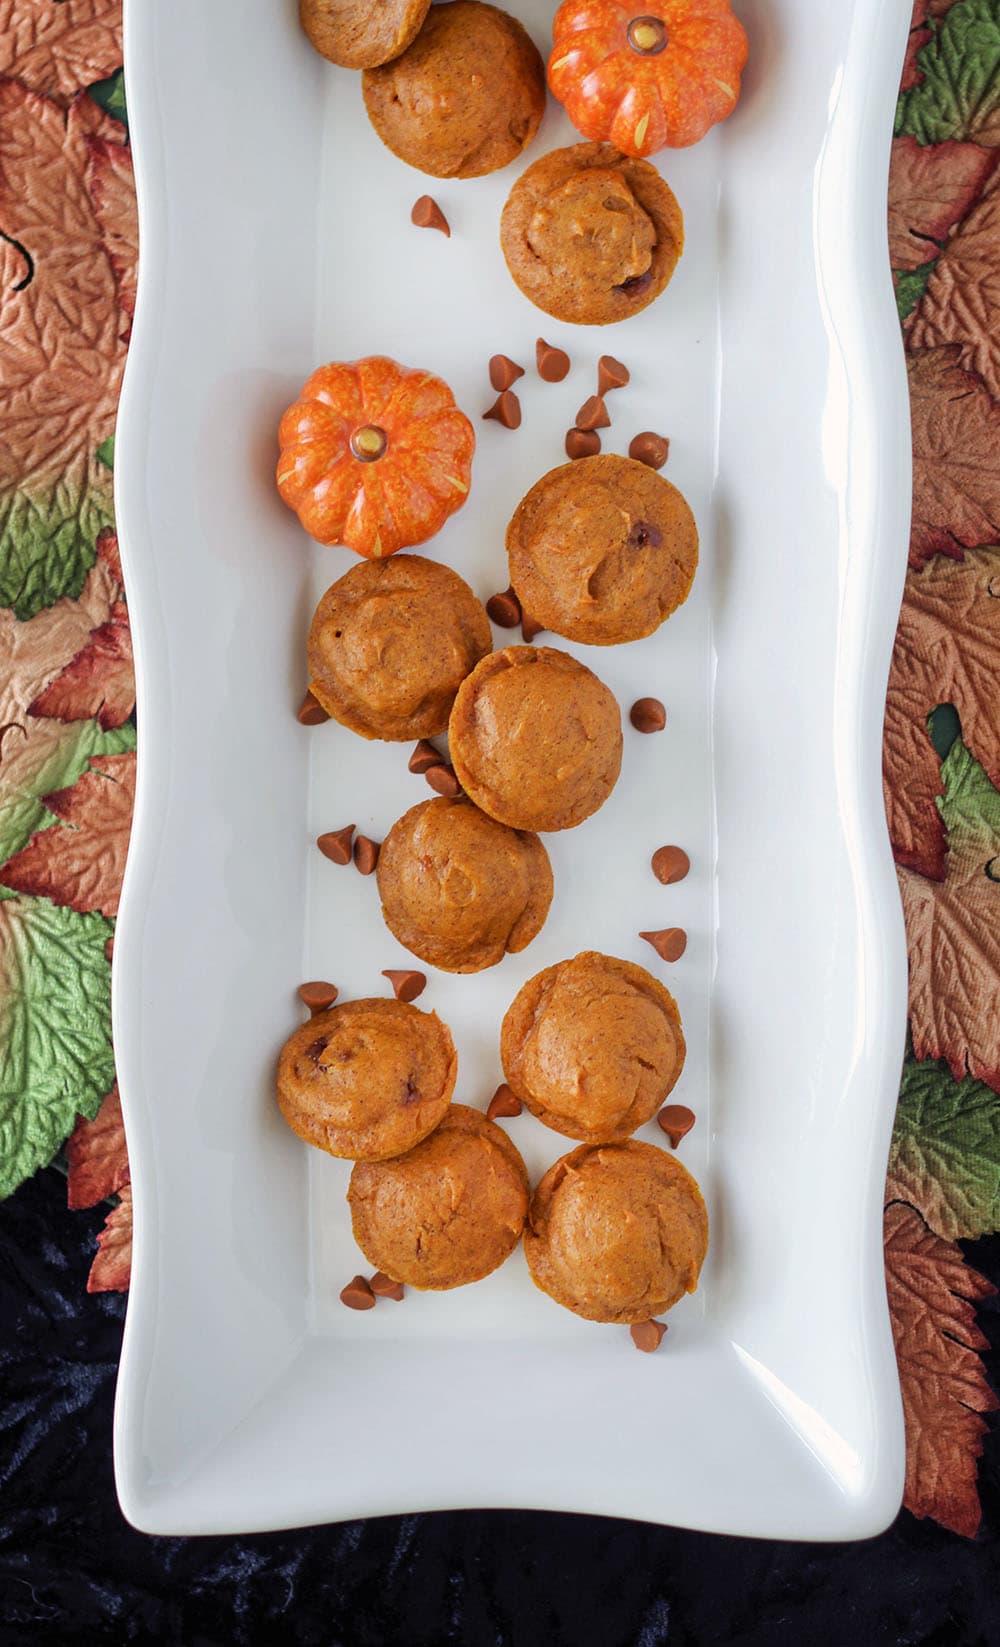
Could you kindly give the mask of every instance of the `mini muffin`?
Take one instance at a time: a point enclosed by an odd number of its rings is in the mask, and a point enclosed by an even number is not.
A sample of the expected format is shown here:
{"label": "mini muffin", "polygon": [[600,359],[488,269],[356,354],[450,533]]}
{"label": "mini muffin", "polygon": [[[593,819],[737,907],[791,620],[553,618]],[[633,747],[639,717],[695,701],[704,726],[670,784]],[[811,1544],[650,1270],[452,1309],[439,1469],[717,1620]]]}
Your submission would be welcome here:
{"label": "mini muffin", "polygon": [[480,0],[453,0],[432,6],[418,35],[401,57],[363,74],[363,94],[368,115],[379,137],[393,153],[414,168],[436,177],[472,178],[494,172],[510,163],[534,137],[544,112],[546,93],[544,64],[534,44],[520,23],[503,11]]}
{"label": "mini muffin", "polygon": [[609,454],[583,458],[555,468],[539,480],[518,505],[506,533],[511,583],[523,607],[544,629],[585,644],[608,645],[634,641],[652,633],[689,595],[698,561],[698,532],[690,509],[680,491],[648,466],[632,459]]}
{"label": "mini muffin", "polygon": [[335,64],[352,69],[363,69],[383,64],[403,52],[419,31],[429,8],[430,0],[380,0],[374,5],[371,0],[300,0],[300,23],[311,43],[320,54]]}
{"label": "mini muffin", "polygon": [[585,952],[539,972],[523,986],[504,1017],[501,1035],[501,1055],[506,1080],[518,1098],[545,1124],[571,1138],[595,1143],[622,1140],[650,1120],[669,1094],[683,1067],[686,1051],[678,1006],[669,991],[640,966],[595,952]]}
{"label": "mini muffin", "polygon": [[457,1076],[457,1056],[448,1027],[435,1015],[397,999],[372,998],[346,1002],[316,1015],[289,1038],[280,1054],[277,1077],[278,1104],[287,1123],[305,1141],[339,1158],[379,1161],[407,1152],[431,1133],[447,1111]]}
{"label": "mini muffin", "polygon": [[590,1321],[631,1324],[660,1315],[696,1287],[708,1244],[708,1218],[701,1192],[692,1175],[672,1156],[650,1144],[632,1140],[620,1143],[581,1146],[554,1163],[535,1189],[524,1237],[525,1254],[534,1283],[561,1305]]}
{"label": "mini muffin", "polygon": [[398,941],[423,961],[454,973],[472,973],[497,964],[507,952],[521,952],[543,927],[553,895],[553,880],[548,855],[537,835],[508,828],[487,816],[466,799],[440,797],[415,805],[394,824],[382,844],[376,871],[384,921]]}
{"label": "mini muffin", "polygon": [[457,777],[470,798],[491,817],[515,829],[547,831],[573,827],[598,810],[614,787],[621,768],[622,740],[620,710],[612,693],[589,669],[564,652],[548,647],[512,646],[493,653],[480,662],[458,690],[449,723],[449,749]]}
{"label": "mini muffin", "polygon": [[407,1154],[381,1164],[359,1163],[352,1171],[348,1194],[355,1240],[370,1263],[392,1279],[423,1290],[445,1290],[482,1279],[501,1265],[514,1249],[522,1233],[528,1209],[529,1189],[523,1158],[505,1133],[483,1114],[464,1105],[453,1104],[434,1133]]}
{"label": "mini muffin", "polygon": [[389,559],[360,562],[326,591],[313,616],[308,642],[309,688],[329,715],[365,738],[401,742],[443,732],[459,685],[493,644],[487,611],[458,574],[443,565],[415,555],[398,554]]}
{"label": "mini muffin", "polygon": [[625,319],[647,307],[667,286],[683,249],[683,216],[674,195],[656,169],[645,160],[628,158],[608,144],[582,143],[548,153],[532,164],[515,183],[502,213],[501,244],[511,275],[524,294],[543,311],[562,321],[600,325]]}

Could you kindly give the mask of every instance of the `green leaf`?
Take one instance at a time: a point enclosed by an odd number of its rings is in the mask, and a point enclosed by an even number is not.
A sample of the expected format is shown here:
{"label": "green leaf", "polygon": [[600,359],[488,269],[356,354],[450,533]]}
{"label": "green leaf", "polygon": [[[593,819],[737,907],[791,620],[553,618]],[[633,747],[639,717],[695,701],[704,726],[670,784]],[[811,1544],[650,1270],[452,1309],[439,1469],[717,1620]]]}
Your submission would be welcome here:
{"label": "green leaf", "polygon": [[931,273],[938,259],[934,258],[912,270],[902,270],[895,273],[895,287],[897,306],[901,324],[905,322],[923,296]]}
{"label": "green leaf", "polygon": [[99,485],[92,479],[83,485],[60,483],[45,500],[36,500],[21,492],[12,494],[0,522],[0,606],[12,608],[18,620],[26,621],[62,597],[77,598],[96,556],[95,543],[99,531],[114,522],[110,479],[103,465],[95,472],[102,478]]}
{"label": "green leaf", "polygon": [[944,794],[936,799],[949,836],[949,848],[954,851],[960,847],[975,856],[980,847],[995,849],[1000,836],[1000,793],[993,785],[984,769],[959,738],[954,741],[942,765],[941,772]]}
{"label": "green leaf", "polygon": [[924,79],[900,95],[896,111],[895,135],[908,133],[924,145],[952,139],[978,142],[988,146],[1000,143],[1000,0],[956,0],[916,58]]}
{"label": "green leaf", "polygon": [[[115,443],[115,437],[113,433],[97,447],[96,454],[97,460],[110,470],[113,470]],[[933,265],[927,265],[928,271]]]}
{"label": "green leaf", "polygon": [[30,734],[36,729],[28,719],[29,736],[24,746],[14,738],[8,745],[8,758],[0,769],[0,864],[5,863],[24,846],[34,832],[56,821],[41,803],[43,796],[74,785],[86,768],[91,756],[135,751],[137,731],[129,723],[106,733],[96,719],[67,723],[38,722],[39,735],[59,728],[57,739],[46,738],[42,759],[21,777],[20,768],[23,760],[30,759],[36,745]]}
{"label": "green leaf", "polygon": [[124,69],[119,69],[116,73],[103,80],[91,84],[88,89],[89,94],[98,105],[114,118],[127,125],[127,113],[125,97]]}
{"label": "green leaf", "polygon": [[17,1185],[50,1160],[74,1126],[78,1112],[93,1118],[115,1078],[110,1033],[110,964],[104,951],[114,925],[97,914],[79,914],[38,898],[17,898],[0,903],[0,1196],[10,1194]]}
{"label": "green leaf", "polygon": [[1000,1228],[1000,1098],[989,1086],[968,1076],[956,1083],[944,1062],[919,1062],[910,1058],[904,1068],[888,1170],[888,1198],[905,1200],[917,1209],[933,1230],[949,1239],[972,1239]]}

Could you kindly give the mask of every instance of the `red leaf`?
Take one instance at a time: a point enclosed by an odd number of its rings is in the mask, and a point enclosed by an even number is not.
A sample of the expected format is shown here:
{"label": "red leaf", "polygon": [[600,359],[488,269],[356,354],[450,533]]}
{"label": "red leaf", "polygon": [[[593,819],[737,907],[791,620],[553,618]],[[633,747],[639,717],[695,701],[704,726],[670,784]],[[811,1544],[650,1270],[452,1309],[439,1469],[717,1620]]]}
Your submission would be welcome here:
{"label": "red leaf", "polygon": [[955,1532],[972,1538],[982,1519],[975,1477],[987,1425],[982,1415],[1000,1406],[986,1379],[978,1352],[988,1344],[976,1324],[974,1303],[996,1291],[986,1279],[966,1265],[960,1247],[931,1232],[909,1205],[896,1203],[886,1208],[884,1233],[887,1289],[901,1383],[907,1444],[905,1505],[917,1517],[929,1516]]}
{"label": "red leaf", "polygon": [[129,1180],[129,1168],[117,1081],[103,1101],[95,1119],[91,1122],[81,1115],[66,1146],[68,1165],[68,1206],[72,1209],[88,1208],[118,1192]]}
{"label": "red leaf", "polygon": [[61,102],[68,101],[76,91],[111,75],[122,63],[121,0],[61,0],[57,5],[48,0],[0,0],[0,73]]}
{"label": "red leaf", "polygon": [[89,139],[90,158],[87,179],[95,214],[102,230],[107,251],[115,277],[119,301],[126,321],[122,339],[127,342],[135,307],[138,252],[138,225],[131,151],[117,142],[93,137]]}
{"label": "red leaf", "polygon": [[[998,276],[998,246],[1000,242],[1000,174],[996,174],[952,236],[935,265],[908,332],[909,347],[926,348],[944,344],[957,344],[962,366],[979,373],[994,398],[1000,397],[1000,280]],[[970,148],[974,146],[942,144],[922,152],[929,153],[952,147]],[[997,151],[987,151],[995,159]]]}
{"label": "red leaf", "polygon": [[132,1186],[127,1183],[122,1187],[120,1203],[110,1211],[98,1239],[98,1249],[89,1274],[87,1285],[87,1292],[125,1291],[129,1288],[132,1251]]}
{"label": "red leaf", "polygon": [[944,698],[932,696],[928,703],[928,662],[913,644],[904,603],[891,666],[883,732],[883,786],[890,839],[897,864],[940,882],[945,876],[946,848],[944,827],[935,799],[941,792],[940,763],[927,731],[927,716]]}
{"label": "red leaf", "polygon": [[971,143],[947,142],[921,147],[912,136],[904,136],[893,141],[889,189],[889,238],[891,266],[898,270],[912,270],[936,256],[950,229],[968,212],[997,163],[996,152]]}
{"label": "red leaf", "polygon": [[1000,536],[1000,464],[996,461],[1000,434],[1000,408],[995,406],[979,379],[960,369],[958,347],[946,347],[907,354],[913,446],[913,512],[910,547],[910,564],[918,568],[935,552],[961,559],[963,549],[993,542]]}
{"label": "red leaf", "polygon": [[58,905],[68,905],[79,912],[98,911],[108,917],[116,915],[129,836],[135,788],[135,753],[96,757],[74,786],[46,796],[43,804],[64,821],[34,833],[27,845],[0,870],[0,883],[15,891],[48,898]]}
{"label": "red leaf", "polygon": [[29,706],[28,715],[39,717],[52,717],[67,721],[97,718],[105,731],[117,728],[127,720],[135,706],[135,686],[131,637],[126,606],[119,601],[113,609],[110,620],[92,631],[86,644]]}

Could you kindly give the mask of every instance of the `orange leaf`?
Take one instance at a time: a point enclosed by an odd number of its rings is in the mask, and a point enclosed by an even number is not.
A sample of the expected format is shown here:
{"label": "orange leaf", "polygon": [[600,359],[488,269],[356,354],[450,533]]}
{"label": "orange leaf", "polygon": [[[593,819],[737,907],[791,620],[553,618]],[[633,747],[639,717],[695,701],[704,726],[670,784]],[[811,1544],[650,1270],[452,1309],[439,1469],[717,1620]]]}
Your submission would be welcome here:
{"label": "orange leaf", "polygon": [[0,0],[0,74],[57,100],[67,101],[79,90],[111,75],[122,62],[121,0]]}
{"label": "orange leaf", "polygon": [[963,549],[989,543],[1000,537],[1000,465],[996,459],[1000,440],[1000,412],[979,380],[961,369],[957,346],[912,352],[907,357],[913,445],[913,511],[910,548],[911,565],[919,567],[935,552],[961,559]]}
{"label": "orange leaf", "polygon": [[109,1212],[103,1229],[98,1236],[98,1249],[88,1277],[87,1292],[128,1291],[130,1277],[132,1250],[132,1192],[130,1183],[122,1185],[120,1203]]}
{"label": "orange leaf", "polygon": [[902,1391],[907,1449],[904,1503],[916,1517],[931,1517],[955,1532],[972,1538],[982,1518],[975,1479],[987,1425],[982,1415],[1000,1406],[987,1381],[978,1352],[988,1344],[976,1324],[974,1303],[996,1291],[986,1279],[966,1265],[960,1247],[931,1232],[909,1205],[894,1203],[886,1209],[884,1231],[886,1281]]}
{"label": "orange leaf", "polygon": [[969,210],[996,164],[996,152],[971,143],[947,142],[922,147],[909,135],[893,141],[889,189],[889,241],[891,266],[897,270],[912,270],[936,256],[949,231]]}
{"label": "orange leaf", "polygon": [[118,1192],[129,1180],[129,1168],[117,1081],[103,1101],[96,1117],[92,1122],[81,1115],[66,1145],[68,1168],[68,1206],[72,1209],[88,1208]]}
{"label": "orange leaf", "polygon": [[92,631],[86,644],[29,706],[28,715],[53,717],[69,721],[96,717],[104,730],[119,727],[127,720],[135,705],[135,686],[131,637],[126,606],[119,602],[114,607],[109,621]]}
{"label": "orange leaf", "polygon": [[886,814],[894,857],[899,865],[938,881],[944,880],[946,855],[945,830],[936,802],[941,792],[940,763],[927,731],[927,715],[942,700],[939,696],[927,704],[929,666],[909,635],[904,603],[890,671],[883,734],[883,785]]}
{"label": "orange leaf", "polygon": [[[21,720],[46,685],[85,647],[91,633],[109,620],[120,592],[120,567],[115,568],[99,545],[96,563],[89,571],[79,599],[62,598],[27,622],[18,621],[11,611],[0,609],[0,656],[5,664],[0,676],[0,725]],[[25,728],[25,735],[32,733],[30,726]]]}
{"label": "orange leaf", "polygon": [[135,307],[138,253],[138,224],[131,150],[117,142],[93,137],[89,141],[90,158],[87,175],[88,185],[95,213],[102,230],[107,251],[115,277],[119,301],[125,320],[122,339],[127,342]]}
{"label": "orange leaf", "polygon": [[[997,249],[1000,242],[1000,175],[996,173],[976,205],[963,220],[935,264],[909,331],[909,345],[917,349],[946,344],[957,344],[962,365],[979,373],[994,398],[1000,398],[1000,280]],[[942,145],[923,153],[972,145]]]}
{"label": "orange leaf", "polygon": [[49,898],[58,905],[68,906],[80,912],[97,911],[106,916],[116,915],[130,830],[135,788],[135,755],[131,753],[96,757],[73,786],[45,797],[43,804],[63,822],[35,832],[26,846],[0,870],[0,883],[15,891]]}

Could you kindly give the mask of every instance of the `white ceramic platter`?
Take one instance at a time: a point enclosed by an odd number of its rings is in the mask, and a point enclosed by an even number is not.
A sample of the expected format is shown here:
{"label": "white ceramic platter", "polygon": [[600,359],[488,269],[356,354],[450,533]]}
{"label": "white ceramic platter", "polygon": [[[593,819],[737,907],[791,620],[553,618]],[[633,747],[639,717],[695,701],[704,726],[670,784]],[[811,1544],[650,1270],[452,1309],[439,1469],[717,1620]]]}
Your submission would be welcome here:
{"label": "white ceramic platter", "polygon": [[[389,155],[367,124],[358,79],[319,60],[298,31],[294,0],[126,0],[126,70],[141,219],[142,277],[117,441],[117,502],[139,674],[140,790],[115,950],[113,1019],[136,1202],[133,1277],[116,1413],[116,1474],[124,1514],[150,1533],[232,1532],[423,1508],[513,1506],[597,1512],[768,1537],[858,1538],[883,1528],[900,1502],[904,1444],[881,1258],[881,1190],[904,1034],[906,956],[879,789],[882,704],[905,559],[910,484],[905,381],[886,253],[885,190],[893,102],[909,19],[909,0],[742,0],[752,56],[738,113],[693,150],[657,157],[685,212],[687,249],[668,292],[640,316],[612,328],[563,327],[534,310],[508,279],[497,241],[499,209],[524,164],[575,135],[555,104],[525,159],[475,183],[431,183]],[[623,776],[609,803],[581,828],[548,838],[557,891],[549,923],[529,950],[474,978],[432,973],[423,1000],[452,1026],[461,1059],[456,1098],[484,1107],[499,1079],[498,1023],[520,984],[542,966],[592,947],[652,966],[679,998],[690,1054],[677,1094],[699,1117],[679,1154],[705,1187],[713,1239],[700,1291],[677,1307],[661,1353],[636,1355],[626,1331],[579,1322],[532,1288],[520,1252],[482,1285],[353,1314],[336,1295],[363,1264],[343,1202],[350,1167],[310,1151],[286,1130],[272,1098],[276,1051],[301,1016],[294,989],[304,977],[331,978],[346,998],[384,991],[381,968],[413,964],[382,926],[374,883],[319,856],[315,834],[351,821],[376,838],[429,790],[406,770],[407,746],[368,744],[332,724],[304,730],[293,716],[305,683],[304,638],[314,601],[354,557],[313,545],[278,500],[273,481],[278,417],[316,363],[381,351],[446,377],[479,437],[471,500],[425,551],[459,569],[483,598],[506,585],[503,528],[520,495],[554,463],[604,350],[631,366],[632,385],[612,397],[608,451],[648,427],[671,437],[668,477],[689,497],[701,530],[702,561],[691,600],[656,636],[630,647],[574,650],[629,704],[652,693],[669,706],[662,736],[627,732]],[[494,351],[527,364],[520,431],[480,422]],[[525,1116],[506,1124],[535,1177],[571,1144]],[[670,841],[688,848],[693,870],[684,884],[661,888],[648,869],[651,850]],[[569,350],[574,368],[563,385],[544,385],[530,367],[539,334]],[[667,968],[636,934],[674,924],[690,933],[686,956]],[[410,226],[411,203],[429,188],[452,221],[452,239]],[[552,4],[516,0],[514,8],[546,53]]]}

